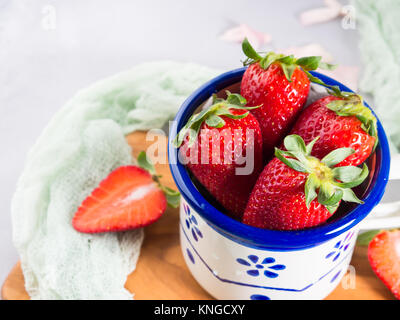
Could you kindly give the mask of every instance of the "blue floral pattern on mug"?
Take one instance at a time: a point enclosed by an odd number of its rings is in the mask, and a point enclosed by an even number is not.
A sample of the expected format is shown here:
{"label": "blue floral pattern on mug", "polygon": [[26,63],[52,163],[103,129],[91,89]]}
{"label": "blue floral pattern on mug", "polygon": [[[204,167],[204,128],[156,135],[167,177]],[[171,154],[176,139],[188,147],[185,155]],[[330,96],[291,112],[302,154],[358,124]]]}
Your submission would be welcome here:
{"label": "blue floral pattern on mug", "polygon": [[195,264],[195,260],[193,255],[189,249],[187,248],[186,247],[186,252],[188,257],[193,264]]}
{"label": "blue floral pattern on mug", "polygon": [[334,275],[330,281],[330,283],[332,283],[338,278],[342,271],[341,269],[340,271],[339,271]]}
{"label": "blue floral pattern on mug", "polygon": [[350,232],[349,231],[344,239],[337,242],[332,250],[326,255],[325,259],[331,259],[332,257],[332,262],[336,261],[340,256],[343,253],[347,251],[351,243],[350,241],[352,238],[355,232],[351,231]]}
{"label": "blue floral pattern on mug", "polygon": [[195,241],[197,241],[200,239],[198,238],[203,238],[203,234],[202,233],[199,229],[197,220],[191,212],[190,208],[187,204],[183,204],[183,207],[186,214],[186,218],[185,221],[186,227],[191,233]]}
{"label": "blue floral pattern on mug", "polygon": [[261,272],[268,278],[276,278],[279,276],[277,272],[286,269],[286,266],[281,264],[275,264],[275,259],[271,257],[268,257],[259,262],[259,257],[255,255],[250,255],[246,258],[249,260],[239,258],[235,260],[240,264],[251,268],[247,270],[247,274],[254,277],[259,276]]}

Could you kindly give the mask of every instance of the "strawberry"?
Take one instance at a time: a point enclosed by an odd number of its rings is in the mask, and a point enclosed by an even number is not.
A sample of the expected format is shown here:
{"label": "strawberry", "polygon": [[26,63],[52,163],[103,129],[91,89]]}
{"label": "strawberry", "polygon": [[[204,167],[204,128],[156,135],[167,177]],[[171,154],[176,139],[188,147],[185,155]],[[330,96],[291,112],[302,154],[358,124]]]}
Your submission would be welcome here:
{"label": "strawberry", "polygon": [[290,133],[300,135],[307,144],[318,136],[319,138],[314,146],[312,155],[318,158],[322,158],[336,148],[345,147],[354,149],[355,153],[341,162],[336,166],[344,166],[351,165],[356,166],[362,163],[367,159],[374,149],[378,141],[377,132],[377,121],[370,109],[363,105],[361,96],[352,93],[344,92],[340,92],[336,87],[335,91],[330,91],[331,95],[321,98],[303,110]]}
{"label": "strawberry", "polygon": [[368,259],[373,270],[376,274],[392,292],[397,299],[400,299],[400,230],[395,230],[391,231],[384,231],[375,236],[369,244],[368,249]]}
{"label": "strawberry", "polygon": [[159,219],[165,211],[167,202],[172,206],[177,206],[177,201],[179,201],[179,193],[169,188],[161,186],[158,181],[159,176],[153,175],[155,173],[154,169],[147,160],[146,156],[143,151],[138,158],[138,162],[145,168],[150,169],[151,173],[144,168],[132,165],[124,166],[118,168],[109,174],[91,194],[84,200],[74,216],[72,222],[73,227],[78,231],[86,233],[96,233],[112,231],[120,231],[139,228],[149,225]]}
{"label": "strawberry", "polygon": [[227,214],[236,218],[241,218],[251,191],[262,168],[262,140],[261,131],[257,120],[249,111],[257,107],[245,107],[246,101],[241,95],[228,93],[227,100],[214,98],[214,104],[201,112],[192,116],[176,137],[174,141],[175,146],[180,148],[179,153],[180,161],[187,167],[202,186],[227,210]]}
{"label": "strawberry", "polygon": [[335,165],[352,154],[354,150],[347,148],[336,149],[321,160],[310,155],[313,147],[317,139],[306,145],[299,135],[289,135],[284,140],[284,145],[287,151],[275,149],[275,157],[267,165],[262,172],[250,196],[243,218],[243,223],[260,228],[283,230],[297,230],[315,226],[324,222],[338,209],[341,200],[362,203],[350,188],[360,185],[368,175],[368,169],[366,165],[362,168],[351,166],[334,168]]}
{"label": "strawberry", "polygon": [[261,105],[261,107],[252,111],[252,112],[259,122],[262,131],[263,141],[264,155],[266,159],[270,158],[273,154],[274,147],[279,144],[288,132],[296,117],[306,101],[309,92],[310,84],[310,80],[315,78],[307,71],[316,69],[319,67],[330,69],[335,68],[332,65],[321,62],[321,57],[317,56],[305,57],[297,59],[293,55],[287,56],[269,51],[265,56],[261,56],[254,50],[246,39],[242,43],[243,50],[248,59],[243,63],[249,66],[245,72],[242,79],[240,92],[243,97],[247,99],[249,105]]}

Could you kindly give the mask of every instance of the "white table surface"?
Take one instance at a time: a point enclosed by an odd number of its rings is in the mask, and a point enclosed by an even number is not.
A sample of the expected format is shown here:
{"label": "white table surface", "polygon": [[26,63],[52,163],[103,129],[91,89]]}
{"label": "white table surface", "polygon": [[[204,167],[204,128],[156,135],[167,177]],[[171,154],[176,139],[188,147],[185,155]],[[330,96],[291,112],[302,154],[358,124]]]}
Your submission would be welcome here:
{"label": "white table surface", "polygon": [[[322,5],[322,0],[303,1],[293,0],[270,1],[212,0],[186,1],[182,0],[136,1],[77,0],[59,1],[0,0],[0,144],[1,148],[0,169],[0,284],[4,280],[12,266],[18,261],[18,255],[12,243],[10,204],[18,177],[24,166],[26,155],[44,127],[65,101],[79,89],[96,81],[142,62],[161,59],[172,59],[182,61],[190,61],[222,69],[238,68],[243,57],[239,45],[223,42],[217,37],[226,29],[242,22],[256,29],[270,33],[273,38],[272,46],[282,48],[318,42],[334,55],[336,63],[348,65],[360,65],[357,44],[358,37],[357,30],[343,30],[339,20],[310,27],[302,27],[297,18],[300,11]],[[55,11],[55,26],[50,14]]]}

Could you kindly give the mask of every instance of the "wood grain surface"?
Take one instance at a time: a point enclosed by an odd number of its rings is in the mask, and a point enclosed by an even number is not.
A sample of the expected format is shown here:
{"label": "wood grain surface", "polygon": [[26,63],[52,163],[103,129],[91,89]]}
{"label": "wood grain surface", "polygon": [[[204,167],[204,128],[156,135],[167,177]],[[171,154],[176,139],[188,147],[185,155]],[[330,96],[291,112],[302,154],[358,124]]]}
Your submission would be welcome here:
{"label": "wood grain surface", "polygon": [[[135,294],[135,299],[142,300],[161,299],[184,300],[199,299],[204,300],[212,298],[194,279],[187,268],[182,255],[179,243],[179,234],[178,230],[179,222],[178,210],[169,208],[160,220],[145,229],[145,238],[137,265],[136,270],[128,276],[125,287]],[[372,300],[393,299],[392,294],[375,275],[371,269],[368,262],[365,247],[356,247],[349,271],[338,286],[327,298],[331,300],[354,300],[361,299]],[[2,289],[2,298],[6,300],[28,300],[29,296],[24,287],[24,279],[19,262],[11,271],[4,283]],[[133,148],[134,157],[142,150],[146,150],[147,146],[155,142],[145,140],[145,132],[137,132],[127,136],[127,141]],[[163,176],[162,182],[169,187],[176,188],[167,164],[156,166],[157,171]],[[166,144],[166,138],[162,137],[164,143]]]}

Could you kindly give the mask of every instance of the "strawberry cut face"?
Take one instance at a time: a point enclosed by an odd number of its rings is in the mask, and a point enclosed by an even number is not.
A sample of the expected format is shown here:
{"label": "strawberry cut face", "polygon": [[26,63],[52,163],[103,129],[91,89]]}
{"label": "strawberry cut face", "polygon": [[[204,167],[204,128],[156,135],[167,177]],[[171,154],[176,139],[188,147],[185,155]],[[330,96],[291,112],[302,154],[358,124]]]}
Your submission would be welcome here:
{"label": "strawberry cut face", "polygon": [[154,181],[150,173],[140,167],[132,166],[126,166],[118,168],[114,171],[104,180],[100,184],[83,202],[74,216],[72,223],[74,228],[78,231],[86,233],[95,233],[113,231],[121,231],[143,227],[152,223],[162,216],[165,210],[167,203],[166,198],[163,192]]}

